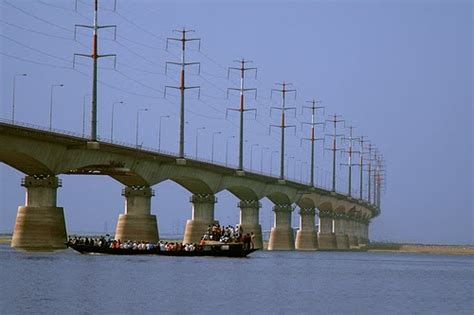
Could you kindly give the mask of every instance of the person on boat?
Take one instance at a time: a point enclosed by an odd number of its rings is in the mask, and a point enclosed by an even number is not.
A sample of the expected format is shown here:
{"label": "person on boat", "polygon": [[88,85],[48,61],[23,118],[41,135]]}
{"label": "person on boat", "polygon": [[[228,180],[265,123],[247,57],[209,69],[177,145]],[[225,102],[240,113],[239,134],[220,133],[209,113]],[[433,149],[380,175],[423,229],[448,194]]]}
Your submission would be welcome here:
{"label": "person on boat", "polygon": [[251,249],[254,249],[254,241],[256,237],[256,236],[252,231],[250,234],[250,241]]}
{"label": "person on boat", "polygon": [[160,242],[160,243],[159,247],[160,245],[160,251],[166,251],[166,246],[164,242]]}

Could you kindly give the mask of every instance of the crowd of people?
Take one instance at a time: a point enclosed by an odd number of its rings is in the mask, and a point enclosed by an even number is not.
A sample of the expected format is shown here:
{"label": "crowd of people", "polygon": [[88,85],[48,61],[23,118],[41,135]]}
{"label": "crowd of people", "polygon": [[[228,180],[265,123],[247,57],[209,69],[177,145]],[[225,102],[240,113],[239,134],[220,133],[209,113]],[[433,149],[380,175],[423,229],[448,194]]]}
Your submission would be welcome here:
{"label": "crowd of people", "polygon": [[178,242],[172,242],[160,241],[155,243],[153,242],[133,241],[129,240],[125,241],[111,239],[110,235],[108,234],[98,237],[89,237],[73,236],[69,237],[69,244],[76,245],[80,245],[93,246],[103,248],[120,249],[143,250],[151,251],[158,249],[161,251],[193,251],[198,250],[204,245],[216,242],[231,243],[244,243],[244,248],[249,249],[254,247],[253,240],[255,236],[251,233],[243,234],[242,227],[238,224],[234,227],[230,225],[221,227],[219,224],[209,225],[199,244],[189,243],[185,244]]}
{"label": "crowd of people", "polygon": [[242,242],[249,248],[254,248],[253,241],[255,237],[253,232],[245,234],[243,232],[242,226],[238,224],[234,227],[232,225],[222,226],[222,227],[217,223],[213,223],[215,224],[209,225],[206,232],[201,239],[200,245],[205,244],[206,241],[214,241],[227,243]]}
{"label": "crowd of people", "polygon": [[109,248],[116,249],[146,250],[154,250],[158,247],[160,251],[192,251],[196,250],[197,246],[196,244],[192,243],[185,244],[177,242],[172,242],[160,241],[156,243],[150,242],[130,241],[112,240],[109,235],[97,237],[84,237],[74,236],[69,238],[69,243],[75,245],[75,244]]}

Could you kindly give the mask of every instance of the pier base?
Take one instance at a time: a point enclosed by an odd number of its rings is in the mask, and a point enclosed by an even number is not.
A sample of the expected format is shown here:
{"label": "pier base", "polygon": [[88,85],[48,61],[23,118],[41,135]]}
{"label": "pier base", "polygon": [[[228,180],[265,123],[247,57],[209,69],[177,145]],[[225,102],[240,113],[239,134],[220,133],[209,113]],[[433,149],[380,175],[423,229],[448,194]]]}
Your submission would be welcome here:
{"label": "pier base", "polygon": [[214,218],[214,206],[217,201],[217,199],[214,195],[210,194],[196,194],[190,197],[190,201],[193,205],[192,210],[192,219],[187,221],[186,225],[183,239],[183,243],[198,243],[207,230],[208,226],[215,223]]}
{"label": "pier base", "polygon": [[357,237],[355,236],[353,236],[349,235],[349,245],[351,249],[354,248],[358,248],[359,246],[359,241]]}
{"label": "pier base", "polygon": [[318,246],[318,250],[337,250],[336,236],[333,232],[333,212],[330,210],[321,210],[320,208],[319,215],[319,221]]}
{"label": "pier base", "polygon": [[336,239],[337,249],[340,250],[349,250],[350,248],[349,239],[348,235],[343,234],[337,235],[336,233]]}
{"label": "pier base", "polygon": [[136,214],[138,215],[128,214],[120,214],[116,228],[115,239],[123,241],[132,240],[147,242],[157,242],[159,239],[157,224],[157,220],[155,215],[144,215]]}
{"label": "pier base", "polygon": [[298,230],[296,234],[296,238],[295,245],[296,250],[308,251],[312,251],[317,249],[318,247],[318,239],[317,232],[315,231],[310,231]]}
{"label": "pier base", "polygon": [[263,244],[262,229],[259,223],[259,208],[262,206],[258,200],[241,200],[238,205],[240,209],[240,225],[242,228],[244,234],[250,233],[254,234],[253,242],[254,248],[261,249],[263,248]]}
{"label": "pier base", "polygon": [[293,210],[292,204],[280,204],[274,206],[273,210],[275,213],[275,223],[271,230],[268,247],[268,250],[294,250],[295,248],[294,232],[291,226],[291,213]]}
{"label": "pier base", "polygon": [[321,250],[336,250],[337,248],[336,237],[334,233],[327,234],[323,234],[319,233],[318,238],[318,249]]}
{"label": "pier base", "polygon": [[27,176],[22,181],[22,185],[27,189],[26,198],[26,205],[18,207],[18,210],[11,245],[14,248],[27,251],[52,251],[66,248],[67,236],[63,208],[56,206],[57,188],[61,186],[61,182],[56,176]]}
{"label": "pier base", "polygon": [[127,187],[123,190],[122,195],[125,196],[125,214],[120,214],[117,225],[115,235],[115,239],[123,241],[132,240],[148,242],[155,242],[159,241],[159,236],[156,216],[151,214],[151,197],[155,195],[153,191],[150,187],[144,186],[134,186],[132,187]]}
{"label": "pier base", "polygon": [[316,250],[318,247],[317,233],[315,227],[315,216],[316,212],[314,208],[300,208],[300,228],[297,232],[295,246],[296,250],[307,250],[309,251]]}

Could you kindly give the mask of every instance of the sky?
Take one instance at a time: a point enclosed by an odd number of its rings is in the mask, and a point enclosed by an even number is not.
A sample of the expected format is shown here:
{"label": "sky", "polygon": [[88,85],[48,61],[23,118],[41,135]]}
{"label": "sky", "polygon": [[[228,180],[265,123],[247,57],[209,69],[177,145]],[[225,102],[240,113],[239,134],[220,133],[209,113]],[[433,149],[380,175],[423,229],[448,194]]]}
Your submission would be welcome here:
{"label": "sky", "polygon": [[[326,109],[317,116],[322,123],[333,114],[341,115],[346,127],[354,126],[355,136],[367,136],[383,155],[386,161],[387,179],[381,202],[381,215],[372,221],[370,231],[371,240],[456,244],[473,243],[473,146],[472,107],[473,5],[471,1],[219,1],[118,1],[115,12],[113,0],[101,0],[98,25],[116,25],[116,40],[111,29],[99,31],[99,54],[117,54],[115,69],[113,58],[102,58],[99,63],[98,132],[100,137],[110,139],[112,108],[115,101],[114,122],[114,140],[134,144],[137,136],[137,111],[146,108],[148,112],[139,112],[138,142],[146,147],[173,152],[178,151],[179,95],[170,89],[164,99],[165,86],[177,86],[179,73],[170,65],[165,74],[165,62],[179,62],[180,48],[173,42],[166,50],[166,38],[179,35],[171,31],[185,27],[196,31],[191,35],[201,39],[200,51],[196,42],[188,45],[187,60],[201,62],[200,73],[196,67],[187,68],[187,84],[201,87],[200,99],[194,90],[186,95],[186,155],[196,154],[196,132],[199,143],[198,157],[223,163],[236,166],[237,155],[238,115],[225,110],[238,107],[238,96],[232,93],[227,98],[227,88],[239,88],[239,78],[234,72],[228,77],[227,68],[236,65],[233,61],[243,58],[251,60],[258,69],[257,77],[249,73],[245,87],[258,89],[257,98],[247,95],[246,107],[258,109],[256,117],[248,113],[246,119],[245,165],[247,169],[277,174],[280,137],[277,129],[270,130],[269,125],[279,123],[278,112],[269,108],[281,106],[279,96],[270,92],[277,82],[291,82],[297,98],[289,98],[287,105],[297,110],[288,114],[288,122],[297,128],[288,131],[286,146],[289,178],[308,181],[309,144],[300,140],[309,136],[309,129],[301,124],[311,118],[302,108],[309,100],[318,99]],[[0,118],[11,120],[13,85],[15,79],[15,121],[48,128],[51,88],[53,92],[53,128],[78,134],[89,134],[90,125],[91,61],[78,56],[73,65],[73,53],[90,54],[91,31],[78,28],[75,39],[74,24],[92,24],[92,0],[79,0],[76,12],[74,0],[0,0],[0,59],[2,90],[0,97]],[[118,216],[125,209],[120,184],[109,177],[60,175],[64,186],[58,190],[58,205],[65,208],[66,225],[69,232],[109,232],[114,230]],[[182,233],[185,221],[191,217],[190,192],[169,180],[154,186],[156,194],[152,201],[152,213],[157,215],[161,235]],[[12,232],[18,205],[24,204],[25,193],[19,182],[24,175],[7,165],[0,163],[0,232]],[[239,220],[238,199],[225,190],[219,194],[214,215],[222,224],[235,224]],[[330,137],[316,145],[317,186],[330,187],[331,164]],[[347,192],[347,166],[347,155],[337,154],[337,190]],[[268,231],[272,222],[271,202],[264,198],[259,218],[264,231]],[[317,128],[320,137],[332,132],[331,125]],[[293,227],[298,225],[296,210],[293,216]],[[348,133],[342,124],[337,133]],[[211,150],[213,137],[215,142],[214,157]],[[352,186],[358,187],[358,176]]]}

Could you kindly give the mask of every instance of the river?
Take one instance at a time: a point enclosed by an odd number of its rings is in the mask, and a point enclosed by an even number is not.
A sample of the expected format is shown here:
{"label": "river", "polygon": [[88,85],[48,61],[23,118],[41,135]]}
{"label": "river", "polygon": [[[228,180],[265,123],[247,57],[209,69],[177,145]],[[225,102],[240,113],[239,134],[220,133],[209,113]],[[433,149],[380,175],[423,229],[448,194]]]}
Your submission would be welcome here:
{"label": "river", "polygon": [[56,253],[38,254],[29,254],[16,251],[5,245],[0,245],[0,314],[30,313],[41,314],[88,314],[92,313],[111,314],[185,313],[202,314],[218,313],[223,314],[267,313],[292,314],[405,314],[409,313],[426,314],[474,314],[474,258],[470,256],[456,256],[395,253],[277,252],[259,251],[244,259],[147,256],[103,256],[81,255],[69,250]]}

